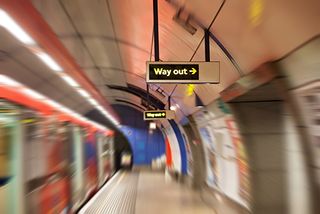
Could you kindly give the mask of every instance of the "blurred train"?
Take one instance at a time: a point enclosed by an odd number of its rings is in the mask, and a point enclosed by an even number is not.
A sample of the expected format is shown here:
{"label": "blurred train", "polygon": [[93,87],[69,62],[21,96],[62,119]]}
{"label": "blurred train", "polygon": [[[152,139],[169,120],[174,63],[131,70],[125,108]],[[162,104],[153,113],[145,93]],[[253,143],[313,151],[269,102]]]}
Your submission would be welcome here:
{"label": "blurred train", "polygon": [[68,113],[58,108],[24,95],[15,89],[0,84],[0,202],[0,214],[29,213],[73,213],[77,211],[114,173],[114,151],[113,132],[100,125],[81,117],[77,117],[76,113]]}

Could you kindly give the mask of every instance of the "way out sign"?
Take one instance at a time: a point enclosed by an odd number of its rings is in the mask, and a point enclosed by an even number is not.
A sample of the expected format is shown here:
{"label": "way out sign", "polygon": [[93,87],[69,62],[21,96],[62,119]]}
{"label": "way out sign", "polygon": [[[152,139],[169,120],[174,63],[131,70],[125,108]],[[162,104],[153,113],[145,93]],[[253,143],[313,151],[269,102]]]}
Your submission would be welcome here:
{"label": "way out sign", "polygon": [[153,110],[151,111],[144,111],[144,120],[153,120],[170,119],[174,119],[175,115],[175,112],[171,110]]}
{"label": "way out sign", "polygon": [[220,63],[216,61],[212,62],[147,62],[147,66],[146,79],[147,83],[191,83],[195,84],[208,83],[220,83]]}

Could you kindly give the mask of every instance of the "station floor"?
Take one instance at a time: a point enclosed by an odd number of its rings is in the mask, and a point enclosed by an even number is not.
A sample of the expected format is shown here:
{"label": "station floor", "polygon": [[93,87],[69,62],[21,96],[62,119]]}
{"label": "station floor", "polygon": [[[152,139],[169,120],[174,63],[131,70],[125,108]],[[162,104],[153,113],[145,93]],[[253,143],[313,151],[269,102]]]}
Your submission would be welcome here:
{"label": "station floor", "polygon": [[[160,214],[164,213],[169,214],[177,214],[181,213],[186,214],[219,214],[212,205],[208,205],[200,196],[200,194],[185,186],[169,179],[164,174],[159,172],[145,171],[135,172],[123,171],[118,173],[78,212],[81,214],[95,214],[99,213],[114,214]],[[235,212],[222,212],[225,213],[237,213]]]}

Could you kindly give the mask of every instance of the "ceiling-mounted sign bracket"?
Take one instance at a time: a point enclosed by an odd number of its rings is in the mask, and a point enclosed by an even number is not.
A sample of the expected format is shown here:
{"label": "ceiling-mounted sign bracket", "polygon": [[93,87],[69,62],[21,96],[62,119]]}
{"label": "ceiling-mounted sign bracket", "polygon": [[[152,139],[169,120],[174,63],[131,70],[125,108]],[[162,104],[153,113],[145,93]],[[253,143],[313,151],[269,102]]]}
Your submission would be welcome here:
{"label": "ceiling-mounted sign bracket", "polygon": [[220,62],[216,61],[210,62],[147,62],[147,66],[146,79],[147,83],[183,83],[187,84],[190,83],[194,84],[209,83],[218,84],[220,81]]}
{"label": "ceiling-mounted sign bracket", "polygon": [[155,110],[153,111],[144,111],[144,120],[157,120],[170,119],[174,119],[175,117],[175,112],[171,110]]}
{"label": "ceiling-mounted sign bracket", "polygon": [[209,29],[205,29],[204,31],[205,39],[205,60],[206,62],[210,62],[210,40]]}
{"label": "ceiling-mounted sign bracket", "polygon": [[[159,61],[160,60],[159,45],[159,36],[158,19],[158,0],[153,0],[153,35],[154,49],[154,53],[155,61]],[[150,98],[149,85],[147,81],[146,80],[147,98],[147,109],[150,110]],[[152,54],[152,50],[150,53],[150,59],[151,61]]]}

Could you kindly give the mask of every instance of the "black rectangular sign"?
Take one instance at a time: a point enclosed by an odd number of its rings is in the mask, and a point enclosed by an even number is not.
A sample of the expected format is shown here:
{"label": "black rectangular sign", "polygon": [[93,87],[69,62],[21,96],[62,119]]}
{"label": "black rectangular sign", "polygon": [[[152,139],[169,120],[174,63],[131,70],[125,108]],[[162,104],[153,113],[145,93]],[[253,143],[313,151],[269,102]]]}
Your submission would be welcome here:
{"label": "black rectangular sign", "polygon": [[144,114],[144,118],[145,120],[152,119],[165,119],[167,115],[166,112],[167,111],[145,111]]}
{"label": "black rectangular sign", "polygon": [[149,64],[149,80],[199,80],[199,64]]}
{"label": "black rectangular sign", "polygon": [[187,61],[189,62],[146,62],[146,82],[149,83],[179,84],[204,84],[202,83],[218,84],[220,81],[220,63],[216,61],[208,62],[193,62]]}

